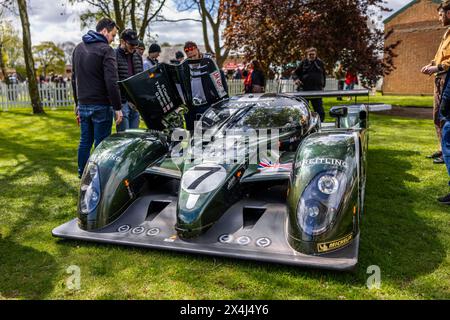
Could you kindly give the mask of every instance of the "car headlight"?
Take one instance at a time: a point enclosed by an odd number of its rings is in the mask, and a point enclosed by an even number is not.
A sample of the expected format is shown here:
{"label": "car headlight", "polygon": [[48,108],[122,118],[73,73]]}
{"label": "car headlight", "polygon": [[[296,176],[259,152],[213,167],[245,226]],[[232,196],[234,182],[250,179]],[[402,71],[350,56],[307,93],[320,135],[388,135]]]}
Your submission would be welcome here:
{"label": "car headlight", "polygon": [[94,211],[98,205],[100,200],[100,193],[101,189],[99,171],[98,166],[94,163],[89,163],[84,175],[81,183],[80,194],[80,209],[82,214],[88,214]]}
{"label": "car headlight", "polygon": [[339,187],[339,183],[337,179],[332,175],[324,175],[319,179],[318,183],[318,187],[321,192],[325,194],[329,195],[333,194],[337,192]]}
{"label": "car headlight", "polygon": [[347,184],[347,177],[342,171],[329,171],[318,174],[304,191],[300,199],[297,210],[297,216],[299,225],[305,234],[312,236],[317,236],[327,231],[333,224],[339,211],[345,192],[345,187]]}

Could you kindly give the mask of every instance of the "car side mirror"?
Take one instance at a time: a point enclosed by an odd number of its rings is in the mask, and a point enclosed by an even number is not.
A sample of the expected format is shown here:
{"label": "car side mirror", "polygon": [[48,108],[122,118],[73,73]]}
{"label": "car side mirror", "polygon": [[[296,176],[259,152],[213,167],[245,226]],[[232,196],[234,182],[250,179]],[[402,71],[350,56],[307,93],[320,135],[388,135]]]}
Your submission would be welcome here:
{"label": "car side mirror", "polygon": [[344,106],[335,106],[337,107],[332,107],[330,111],[330,116],[334,118],[341,119],[339,118],[347,117],[348,113],[348,108]]}

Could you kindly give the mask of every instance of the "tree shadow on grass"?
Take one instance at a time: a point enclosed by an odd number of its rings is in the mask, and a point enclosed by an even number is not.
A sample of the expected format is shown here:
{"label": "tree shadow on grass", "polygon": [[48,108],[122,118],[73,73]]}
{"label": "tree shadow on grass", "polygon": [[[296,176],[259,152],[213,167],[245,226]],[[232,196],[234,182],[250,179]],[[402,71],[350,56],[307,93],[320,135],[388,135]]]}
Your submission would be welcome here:
{"label": "tree shadow on grass", "polygon": [[22,246],[14,242],[0,238],[0,294],[3,298],[14,299],[31,299],[36,300],[45,298],[53,289],[54,285],[54,279],[57,272],[57,266],[52,255],[45,252],[41,252],[29,247]]}
{"label": "tree shadow on grass", "polygon": [[[48,246],[47,239],[51,239],[51,228],[45,227],[53,222],[63,221],[74,215],[75,209],[68,207],[68,199],[75,199],[77,191],[73,184],[67,179],[72,172],[76,178],[76,151],[63,141],[47,139],[44,144],[39,141],[33,142],[36,137],[28,135],[19,129],[7,132],[0,132],[0,141],[1,149],[5,151],[2,158],[12,162],[4,165],[0,179],[0,192],[3,206],[0,210],[1,215],[0,220],[5,224],[1,227],[9,236],[9,240],[0,240],[0,290],[3,296],[36,299],[44,298],[51,291],[57,267],[53,258],[50,254],[17,244],[18,239],[25,240],[31,245]],[[74,134],[68,132],[69,139],[77,139]],[[41,138],[46,139],[47,135],[51,137],[46,130]]]}

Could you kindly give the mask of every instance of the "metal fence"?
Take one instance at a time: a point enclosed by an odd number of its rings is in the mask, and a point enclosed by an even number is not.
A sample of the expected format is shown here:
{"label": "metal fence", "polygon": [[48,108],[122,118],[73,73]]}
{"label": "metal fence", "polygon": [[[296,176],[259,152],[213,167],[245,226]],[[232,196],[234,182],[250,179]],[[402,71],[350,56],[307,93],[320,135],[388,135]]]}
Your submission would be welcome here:
{"label": "metal fence", "polygon": [[[39,90],[40,96],[44,107],[55,109],[62,107],[73,106],[74,102],[72,88],[70,83],[62,84],[57,84],[51,83],[49,84],[39,84]],[[8,86],[0,82],[0,110],[6,111],[11,108],[26,107],[30,105],[31,101],[26,83],[17,84]],[[268,80],[266,86],[266,93],[277,93],[296,92],[296,84],[291,80]],[[228,80],[229,92],[231,96],[242,94],[244,90],[243,80]],[[337,80],[331,78],[327,80],[327,85],[325,90],[338,90]]]}

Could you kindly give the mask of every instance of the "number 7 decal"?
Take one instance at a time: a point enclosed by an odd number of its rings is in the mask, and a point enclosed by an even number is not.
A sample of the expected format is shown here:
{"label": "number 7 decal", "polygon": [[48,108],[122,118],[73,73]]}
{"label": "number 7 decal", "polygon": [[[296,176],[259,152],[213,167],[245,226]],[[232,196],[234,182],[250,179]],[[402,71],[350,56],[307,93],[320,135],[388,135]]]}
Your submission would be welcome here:
{"label": "number 7 decal", "polygon": [[194,167],[194,171],[204,171],[205,173],[196,179],[188,188],[188,190],[196,190],[199,185],[209,177],[218,172],[222,170],[221,169],[220,167],[196,167],[195,169]]}

